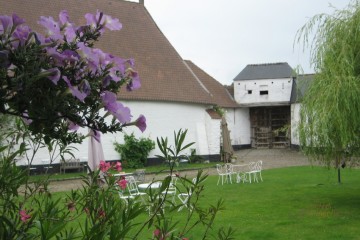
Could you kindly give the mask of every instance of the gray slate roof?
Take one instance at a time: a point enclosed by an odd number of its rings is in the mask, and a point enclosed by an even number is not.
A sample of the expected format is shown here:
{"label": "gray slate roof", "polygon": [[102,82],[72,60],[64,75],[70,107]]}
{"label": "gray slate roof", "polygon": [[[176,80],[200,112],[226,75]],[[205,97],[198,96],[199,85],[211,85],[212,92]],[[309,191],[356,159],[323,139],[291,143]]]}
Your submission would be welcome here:
{"label": "gray slate roof", "polygon": [[302,74],[304,75],[299,75],[294,81],[293,83],[290,101],[291,103],[295,103],[301,101],[301,100],[308,89],[311,83],[313,82],[315,74]]}
{"label": "gray slate roof", "polygon": [[276,63],[258,64],[251,64],[246,66],[234,79],[234,81],[248,80],[265,79],[269,79],[288,78],[292,76],[293,70],[289,65],[288,63],[284,62],[280,63]]}

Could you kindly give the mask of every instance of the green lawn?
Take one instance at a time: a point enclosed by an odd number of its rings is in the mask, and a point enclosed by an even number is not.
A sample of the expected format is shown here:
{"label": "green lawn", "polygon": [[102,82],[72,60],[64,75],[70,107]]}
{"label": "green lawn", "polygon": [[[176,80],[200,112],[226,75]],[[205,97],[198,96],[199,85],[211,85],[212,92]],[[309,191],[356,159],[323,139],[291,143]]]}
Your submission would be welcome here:
{"label": "green lawn", "polygon": [[360,239],[360,170],[342,170],[342,184],[338,184],[336,171],[317,167],[292,167],[288,168],[276,169],[263,171],[264,182],[252,184],[228,184],[221,186],[216,186],[217,176],[208,179],[205,195],[208,200],[214,201],[218,196],[222,196],[226,201],[226,210],[217,218],[217,227],[221,224],[230,225],[237,229],[236,239]]}
{"label": "green lawn", "polygon": [[[264,170],[262,175],[265,182],[248,184],[248,183],[216,185],[218,176],[209,176],[205,183],[206,189],[201,203],[205,206],[216,203],[221,196],[225,201],[226,209],[219,214],[213,227],[215,230],[222,226],[231,226],[237,230],[235,239],[314,239],[318,240],[325,239],[360,239],[360,169],[348,169],[342,170],[342,184],[337,183],[337,172],[333,169],[329,170],[321,167],[290,167],[278,169]],[[167,212],[167,216],[171,216],[176,220],[182,221],[186,213],[185,209],[178,213]],[[204,229],[197,229],[192,236],[187,236],[191,239],[198,239]],[[149,229],[140,239],[150,239],[153,229]],[[139,221],[144,221],[148,216],[145,212]]]}

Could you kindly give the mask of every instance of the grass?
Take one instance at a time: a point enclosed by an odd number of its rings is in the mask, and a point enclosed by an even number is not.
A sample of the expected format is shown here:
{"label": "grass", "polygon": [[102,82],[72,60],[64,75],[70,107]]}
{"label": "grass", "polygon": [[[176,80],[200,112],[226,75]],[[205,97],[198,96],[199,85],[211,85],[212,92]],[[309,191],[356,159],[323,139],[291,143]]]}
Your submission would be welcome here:
{"label": "grass", "polygon": [[[214,205],[220,197],[224,199],[226,209],[220,212],[216,219],[215,223],[212,227],[215,231],[223,226],[230,226],[236,230],[235,239],[314,239],[318,240],[325,239],[360,239],[360,169],[342,169],[342,184],[337,184],[337,171],[318,167],[290,167],[277,169],[263,170],[263,176],[264,182],[248,184],[248,183],[216,185],[218,176],[209,176],[205,183],[204,197],[201,201],[202,206]],[[184,208],[180,213],[173,214],[167,210],[167,216],[172,216],[175,221],[179,221],[179,227],[187,212]],[[192,239],[199,239],[204,229],[199,228],[192,232],[193,236],[186,236]],[[148,239],[154,229],[150,229],[142,235],[139,239]],[[149,216],[145,213],[137,220],[144,221]]]}
{"label": "grass", "polygon": [[215,199],[219,195],[224,196],[226,203],[226,209],[217,217],[217,228],[220,222],[237,229],[236,239],[360,239],[360,197],[360,187],[359,183],[360,175],[360,170],[342,170],[343,183],[338,185],[336,171],[317,167],[289,167],[291,168],[274,169],[263,171],[264,182],[253,184],[228,184],[221,186],[216,186],[217,177],[210,177],[207,186],[205,194],[207,199]]}

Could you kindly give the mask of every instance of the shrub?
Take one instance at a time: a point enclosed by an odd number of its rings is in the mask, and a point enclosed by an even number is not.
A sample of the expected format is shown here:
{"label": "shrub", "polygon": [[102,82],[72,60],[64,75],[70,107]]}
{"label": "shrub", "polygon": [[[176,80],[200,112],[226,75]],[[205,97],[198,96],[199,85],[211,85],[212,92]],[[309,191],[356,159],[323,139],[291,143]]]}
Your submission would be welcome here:
{"label": "shrub", "polygon": [[133,133],[130,135],[124,134],[124,145],[117,142],[114,143],[115,149],[120,155],[122,160],[123,166],[127,168],[137,168],[144,167],[147,162],[147,158],[151,150],[155,149],[155,142],[148,138],[142,138],[136,139]]}
{"label": "shrub", "polygon": [[190,149],[190,151],[191,151],[189,156],[188,157],[190,161],[190,163],[203,163],[205,159],[201,156],[196,154],[196,149],[192,149],[194,148]]}

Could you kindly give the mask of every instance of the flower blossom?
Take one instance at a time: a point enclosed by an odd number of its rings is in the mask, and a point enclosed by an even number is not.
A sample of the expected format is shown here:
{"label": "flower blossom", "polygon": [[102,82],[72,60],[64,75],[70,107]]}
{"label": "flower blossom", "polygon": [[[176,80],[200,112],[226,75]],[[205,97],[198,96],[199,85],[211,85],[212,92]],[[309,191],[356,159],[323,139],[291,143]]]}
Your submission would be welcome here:
{"label": "flower blossom", "polygon": [[76,132],[80,127],[80,126],[73,122],[69,120],[67,120],[68,124],[68,128],[71,132],[72,131]]}
{"label": "flower blossom", "polygon": [[67,84],[73,96],[75,97],[82,102],[84,102],[84,100],[87,96],[87,93],[81,92],[78,88],[78,86],[75,86],[71,85],[70,80],[65,76],[63,76],[63,79]]}
{"label": "flower blossom", "polygon": [[125,123],[130,122],[131,118],[130,109],[126,107],[122,104],[120,102],[116,101],[117,98],[115,93],[108,91],[106,91],[101,95],[103,104],[104,104],[104,108],[117,118],[121,123]]}
{"label": "flower blossom", "polygon": [[126,71],[127,76],[129,79],[129,80],[126,87],[128,91],[132,91],[140,88],[141,86],[140,80],[139,76],[137,72],[130,68],[129,67]]}
{"label": "flower blossom", "polygon": [[10,31],[13,27],[15,28],[20,25],[24,23],[25,22],[24,19],[22,19],[15,14],[14,13],[11,17],[6,15],[4,16],[0,16],[0,22],[2,27],[2,31],[0,31],[0,33]]}
{"label": "flower blossom", "polygon": [[122,170],[121,162],[116,162],[115,166],[114,164],[114,169],[119,172]]}
{"label": "flower blossom", "polygon": [[21,221],[25,223],[27,220],[31,218],[31,216],[27,214],[25,210],[20,210],[19,212]]}
{"label": "flower blossom", "polygon": [[98,217],[100,218],[104,218],[106,215],[104,210],[103,209],[99,209],[98,212]]}
{"label": "flower blossom", "polygon": [[159,229],[155,229],[153,233],[153,234],[155,237],[159,237],[161,233],[161,230]]}
{"label": "flower blossom", "polygon": [[145,131],[147,126],[146,123],[146,119],[144,115],[143,117],[142,113],[138,118],[138,119],[133,122],[127,123],[123,125],[126,126],[130,126],[134,125],[136,126],[143,132]]}
{"label": "flower blossom", "polygon": [[60,78],[61,74],[59,69],[57,68],[50,68],[52,69],[44,70],[43,70],[44,72],[49,74],[47,78],[52,81],[56,86]]}
{"label": "flower blossom", "polygon": [[120,179],[117,183],[121,190],[125,190],[127,185],[127,180],[125,178],[121,178],[123,179]]}
{"label": "flower blossom", "polygon": [[[94,29],[96,28],[99,21],[100,19],[100,25],[104,26],[110,30],[112,31],[116,30],[120,30],[122,27],[122,25],[117,18],[112,18],[111,16],[107,15],[105,15],[101,12],[97,11],[96,15],[89,13],[86,14],[85,17],[87,21],[87,25]],[[104,29],[100,29],[100,33],[103,33]]]}
{"label": "flower blossom", "polygon": [[60,30],[60,24],[51,17],[47,17],[41,16],[39,21],[37,22],[41,25],[47,29],[46,35],[49,37],[53,40],[61,40],[63,37]]}
{"label": "flower blossom", "polygon": [[101,160],[99,166],[100,171],[105,172],[107,172],[111,167],[110,163],[104,162],[106,161]]}
{"label": "flower blossom", "polygon": [[70,201],[67,205],[68,210],[71,211],[75,211],[75,209],[76,203],[71,201],[71,203]]}
{"label": "flower blossom", "polygon": [[12,36],[12,42],[11,44],[14,48],[18,48],[19,44],[21,46],[25,45],[26,42],[34,42],[34,41],[36,34],[35,34],[33,38],[29,38],[31,30],[28,26],[23,25],[19,25],[13,33]]}
{"label": "flower blossom", "polygon": [[142,113],[135,122],[135,125],[143,132],[144,132],[147,126],[146,123],[146,119],[144,115],[143,117]]}

